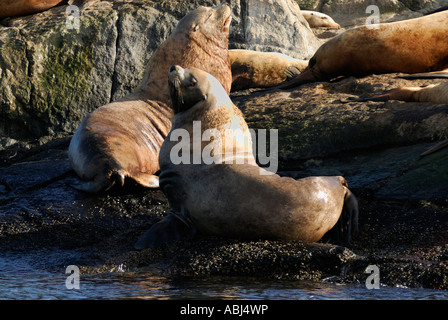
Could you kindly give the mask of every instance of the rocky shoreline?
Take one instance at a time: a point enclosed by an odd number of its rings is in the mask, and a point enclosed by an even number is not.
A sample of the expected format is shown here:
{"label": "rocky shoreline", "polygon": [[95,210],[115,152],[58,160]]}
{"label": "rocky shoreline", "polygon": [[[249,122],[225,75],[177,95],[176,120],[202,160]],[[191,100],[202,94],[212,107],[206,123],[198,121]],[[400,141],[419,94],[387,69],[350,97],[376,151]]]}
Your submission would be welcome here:
{"label": "rocky shoreline", "polygon": [[[148,227],[163,217],[168,211],[167,201],[160,190],[145,190],[128,181],[124,189],[97,195],[86,195],[71,188],[67,183],[77,178],[68,163],[67,150],[71,135],[67,132],[41,136],[4,147],[0,154],[0,246],[3,252],[34,253],[47,270],[58,270],[72,264],[78,265],[83,273],[113,272],[118,270],[135,271],[150,266],[162,273],[190,276],[218,275],[223,276],[245,276],[293,280],[306,280],[364,284],[368,275],[364,271],[369,264],[379,266],[381,284],[392,286],[419,287],[448,290],[448,173],[446,169],[448,148],[422,158],[420,154],[439,141],[448,138],[448,106],[428,103],[380,102],[345,102],[348,97],[381,92],[400,85],[425,85],[442,80],[401,80],[396,73],[315,83],[285,91],[265,91],[249,90],[232,94],[232,100],[243,111],[250,128],[279,129],[279,174],[297,178],[309,175],[343,175],[359,200],[360,214],[359,221],[360,233],[347,248],[326,243],[307,243],[268,240],[244,241],[200,236],[157,249],[133,250],[133,243]],[[71,254],[48,258],[46,252],[60,249]]]}
{"label": "rocky shoreline", "polygon": [[[57,139],[30,149],[9,149],[1,152],[0,185],[0,243],[4,251],[19,251],[24,253],[45,248],[57,248],[75,252],[68,260],[54,262],[53,268],[76,263],[84,273],[106,272],[120,269],[135,270],[149,266],[157,266],[162,273],[194,276],[215,275],[245,275],[280,279],[326,281],[349,283],[364,283],[367,276],[365,270],[368,265],[377,265],[381,272],[381,283],[392,286],[421,287],[447,290],[448,286],[448,204],[446,196],[448,178],[445,165],[448,158],[448,150],[442,150],[421,159],[419,155],[435,143],[418,137],[411,143],[369,146],[377,137],[374,132],[365,136],[366,147],[340,151],[325,155],[281,160],[279,174],[297,178],[301,176],[343,174],[360,203],[360,233],[347,248],[325,243],[309,243],[261,240],[251,241],[199,237],[157,249],[133,250],[133,242],[150,226],[168,212],[167,202],[160,190],[145,190],[129,182],[124,189],[101,195],[88,195],[80,193],[67,185],[76,175],[71,171],[67,156],[68,138]],[[263,127],[263,123],[253,121],[247,105],[257,99],[268,99],[276,105],[272,96],[289,94],[301,97],[313,95],[299,94],[312,90],[319,91],[326,83],[317,83],[295,90],[283,92],[271,91],[260,93],[235,94],[234,100],[246,114],[249,123]],[[373,102],[376,110],[396,108],[398,103],[412,109],[413,103]],[[423,116],[435,108],[442,108],[444,114],[448,113],[446,106],[437,106],[427,103],[418,105]],[[337,117],[343,117],[345,104],[333,99],[332,110]],[[295,98],[296,110],[306,109],[303,98]],[[313,142],[326,142],[317,129]],[[367,82],[378,81],[378,76],[371,76],[356,81]],[[337,91],[342,82],[335,82],[333,95],[348,95]],[[278,142],[288,138],[281,134]],[[382,76],[393,81],[393,75]],[[402,116],[403,124],[409,122]],[[359,107],[365,103],[353,103]],[[376,117],[384,116],[379,112]]]}

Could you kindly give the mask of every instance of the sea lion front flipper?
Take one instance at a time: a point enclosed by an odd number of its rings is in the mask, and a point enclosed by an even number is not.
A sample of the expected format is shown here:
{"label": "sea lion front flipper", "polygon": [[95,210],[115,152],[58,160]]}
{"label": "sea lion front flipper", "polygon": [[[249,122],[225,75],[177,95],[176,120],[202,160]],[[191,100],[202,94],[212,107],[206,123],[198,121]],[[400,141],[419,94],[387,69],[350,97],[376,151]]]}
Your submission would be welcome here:
{"label": "sea lion front flipper", "polygon": [[79,191],[90,193],[106,192],[110,189],[117,183],[121,186],[125,185],[124,184],[125,176],[122,171],[118,170],[118,171],[110,175],[111,176],[105,175],[100,175],[96,176],[93,180],[87,181],[82,181],[78,179],[67,184],[71,187]]}
{"label": "sea lion front flipper", "polygon": [[193,225],[185,212],[181,213],[170,212],[166,218],[155,224],[142,235],[134,245],[134,249],[140,250],[147,248],[155,248],[163,244],[166,244],[178,240],[194,236],[196,233],[196,229]]}
{"label": "sea lion front flipper", "polygon": [[295,78],[300,75],[301,72],[297,67],[293,66],[289,66],[288,69],[284,70],[284,73],[287,77],[287,81],[289,81]]}

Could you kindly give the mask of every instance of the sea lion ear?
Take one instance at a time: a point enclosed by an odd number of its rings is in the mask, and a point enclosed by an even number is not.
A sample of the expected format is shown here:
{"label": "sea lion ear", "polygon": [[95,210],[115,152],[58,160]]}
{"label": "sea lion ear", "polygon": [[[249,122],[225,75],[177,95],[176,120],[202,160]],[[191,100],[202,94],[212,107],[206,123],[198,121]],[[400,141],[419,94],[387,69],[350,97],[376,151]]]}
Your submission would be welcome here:
{"label": "sea lion ear", "polygon": [[208,94],[204,94],[203,96],[203,100],[206,101],[208,98]]}
{"label": "sea lion ear", "polygon": [[199,25],[194,25],[193,28],[193,32],[195,32],[199,29]]}

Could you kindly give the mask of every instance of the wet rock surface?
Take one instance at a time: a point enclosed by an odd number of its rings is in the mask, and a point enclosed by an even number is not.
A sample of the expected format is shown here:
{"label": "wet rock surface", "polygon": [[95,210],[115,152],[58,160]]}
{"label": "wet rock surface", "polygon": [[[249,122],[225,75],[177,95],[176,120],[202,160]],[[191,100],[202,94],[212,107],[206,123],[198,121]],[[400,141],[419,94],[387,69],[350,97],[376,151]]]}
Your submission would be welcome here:
{"label": "wet rock surface", "polygon": [[[88,195],[76,191],[67,184],[77,178],[70,168],[66,153],[70,137],[10,148],[0,152],[0,244],[2,250],[27,254],[42,252],[38,259],[46,262],[45,268],[53,270],[73,264],[78,265],[83,273],[97,273],[121,270],[136,271],[149,266],[162,273],[192,276],[216,275],[225,276],[242,275],[276,279],[326,281],[348,283],[364,283],[368,275],[364,272],[368,265],[377,265],[381,273],[381,283],[386,285],[448,289],[448,176],[446,168],[448,148],[421,158],[420,154],[438,141],[448,137],[445,124],[448,106],[425,103],[381,102],[341,102],[348,97],[376,92],[403,82],[394,75],[373,76],[360,79],[349,78],[330,83],[315,83],[287,91],[237,92],[232,98],[245,114],[251,128],[279,128],[279,174],[296,178],[312,175],[343,175],[359,200],[360,214],[359,222],[360,232],[348,247],[342,247],[327,243],[307,243],[272,240],[244,241],[200,236],[155,249],[133,250],[133,244],[140,235],[168,212],[168,204],[161,190],[144,190],[128,180],[124,189],[115,189],[106,194]],[[65,252],[57,257],[44,253],[59,250]],[[416,84],[432,83],[438,80],[416,80]],[[384,123],[383,128],[368,124],[370,120],[373,124]]]}

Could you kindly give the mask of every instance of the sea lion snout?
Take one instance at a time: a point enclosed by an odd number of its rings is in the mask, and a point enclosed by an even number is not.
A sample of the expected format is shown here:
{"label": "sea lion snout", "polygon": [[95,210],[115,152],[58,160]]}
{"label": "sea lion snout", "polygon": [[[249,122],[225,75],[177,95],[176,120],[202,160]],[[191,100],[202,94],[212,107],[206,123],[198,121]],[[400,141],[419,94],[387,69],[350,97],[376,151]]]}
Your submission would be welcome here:
{"label": "sea lion snout", "polygon": [[217,14],[217,15],[222,17],[223,19],[223,31],[227,31],[229,28],[232,18],[230,6],[227,3],[223,2],[217,6],[213,8]]}
{"label": "sea lion snout", "polygon": [[180,80],[181,81],[183,80],[185,71],[184,70],[183,68],[177,65],[174,65],[170,67],[168,76],[169,82],[170,84],[174,84],[175,82]]}

